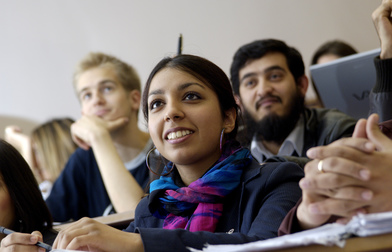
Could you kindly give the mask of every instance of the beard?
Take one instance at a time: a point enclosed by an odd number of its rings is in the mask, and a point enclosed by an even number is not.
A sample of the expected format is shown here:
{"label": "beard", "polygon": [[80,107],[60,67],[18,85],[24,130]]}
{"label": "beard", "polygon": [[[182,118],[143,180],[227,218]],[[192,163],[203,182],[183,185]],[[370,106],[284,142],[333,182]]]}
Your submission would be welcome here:
{"label": "beard", "polygon": [[249,146],[254,136],[256,136],[256,141],[265,141],[274,142],[280,145],[287,137],[296,125],[304,108],[304,97],[298,90],[290,99],[287,108],[288,109],[284,115],[280,116],[273,112],[267,115],[263,118],[257,122],[245,109],[243,112],[243,122],[242,129],[239,134],[238,139],[243,146]]}

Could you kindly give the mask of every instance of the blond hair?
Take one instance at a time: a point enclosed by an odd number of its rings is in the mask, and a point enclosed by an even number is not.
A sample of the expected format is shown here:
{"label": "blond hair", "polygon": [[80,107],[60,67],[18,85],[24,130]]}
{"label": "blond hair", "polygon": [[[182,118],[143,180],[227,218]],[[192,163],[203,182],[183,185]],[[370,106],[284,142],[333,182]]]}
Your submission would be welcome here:
{"label": "blond hair", "polygon": [[39,154],[41,158],[41,167],[37,167],[41,170],[44,169],[48,173],[53,183],[60,174],[72,153],[76,150],[77,146],[73,141],[70,130],[71,125],[74,121],[68,117],[63,119],[54,119],[39,126],[32,131],[31,140],[34,144],[36,153],[33,154],[35,155]]}
{"label": "blond hair", "polygon": [[130,65],[113,56],[99,52],[90,52],[81,60],[77,66],[73,77],[74,87],[76,87],[76,84],[81,74],[90,69],[98,67],[104,67],[111,66],[115,71],[123,88],[128,91],[136,90],[141,91],[140,79],[135,69]]}

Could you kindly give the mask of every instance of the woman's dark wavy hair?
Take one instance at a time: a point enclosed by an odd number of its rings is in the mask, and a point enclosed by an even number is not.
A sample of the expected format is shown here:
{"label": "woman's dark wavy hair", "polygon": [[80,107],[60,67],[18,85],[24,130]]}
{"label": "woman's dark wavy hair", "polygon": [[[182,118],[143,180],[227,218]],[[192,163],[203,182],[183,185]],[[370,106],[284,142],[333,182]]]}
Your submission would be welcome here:
{"label": "woman's dark wavy hair", "polygon": [[237,116],[236,118],[235,127],[232,132],[226,135],[226,139],[235,139],[238,130],[239,108],[235,100],[230,82],[226,74],[217,65],[206,59],[198,56],[182,54],[174,57],[167,57],[161,60],[153,69],[149,76],[143,91],[142,99],[143,111],[145,119],[148,123],[148,94],[153,77],[160,71],[166,68],[170,68],[185,72],[195,77],[210,87],[217,95],[222,113],[224,116],[224,112],[234,107]]}
{"label": "woman's dark wavy hair", "polygon": [[28,164],[18,151],[11,145],[0,138],[0,175],[7,189],[15,209],[15,222],[11,228],[17,231],[30,233],[35,230],[43,231],[52,228],[52,218],[50,213],[43,198],[37,182]]}

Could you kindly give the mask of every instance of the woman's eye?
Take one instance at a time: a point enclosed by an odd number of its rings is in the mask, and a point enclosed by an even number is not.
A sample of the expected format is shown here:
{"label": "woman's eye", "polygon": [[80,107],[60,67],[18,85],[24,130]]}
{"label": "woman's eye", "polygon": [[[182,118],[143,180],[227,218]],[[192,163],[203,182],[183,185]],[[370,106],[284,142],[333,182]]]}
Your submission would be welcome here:
{"label": "woman's eye", "polygon": [[161,101],[152,101],[150,104],[150,110],[153,110],[159,107],[163,104]]}
{"label": "woman's eye", "polygon": [[195,100],[200,98],[200,96],[194,93],[190,93],[185,96],[185,100]]}

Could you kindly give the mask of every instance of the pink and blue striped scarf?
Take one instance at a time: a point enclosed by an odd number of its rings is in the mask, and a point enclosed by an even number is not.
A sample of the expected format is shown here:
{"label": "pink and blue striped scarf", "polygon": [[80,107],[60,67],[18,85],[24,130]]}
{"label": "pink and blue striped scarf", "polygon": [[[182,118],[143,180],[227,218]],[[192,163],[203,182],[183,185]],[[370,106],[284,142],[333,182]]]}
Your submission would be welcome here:
{"label": "pink and blue striped scarf", "polygon": [[[223,211],[223,201],[224,197],[234,190],[240,183],[243,168],[250,164],[252,159],[249,150],[240,148],[238,143],[228,143],[224,147],[223,153],[221,157],[214,166],[207,171],[202,177],[192,183],[187,187],[180,187],[175,184],[172,177],[168,176],[161,176],[160,179],[153,181],[150,186],[150,197],[149,208],[152,214],[158,218],[164,219],[163,229],[174,229],[179,228],[186,229],[190,231],[207,231],[214,232],[220,217]],[[171,167],[171,161],[166,167]]]}

